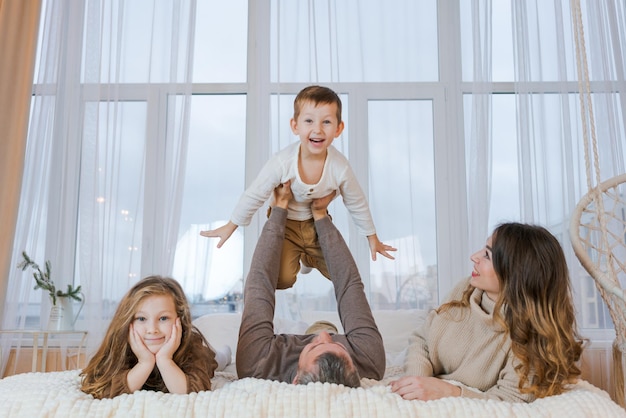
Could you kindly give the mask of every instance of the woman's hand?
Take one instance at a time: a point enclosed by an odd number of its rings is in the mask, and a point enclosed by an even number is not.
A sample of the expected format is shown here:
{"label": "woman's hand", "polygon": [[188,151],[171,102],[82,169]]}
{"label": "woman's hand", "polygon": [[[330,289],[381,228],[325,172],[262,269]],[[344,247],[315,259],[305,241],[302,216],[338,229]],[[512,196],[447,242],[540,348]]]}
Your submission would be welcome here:
{"label": "woman's hand", "polygon": [[406,400],[433,400],[448,397],[461,396],[461,388],[435,377],[406,376],[395,381],[391,382],[391,386],[392,392],[396,393]]}

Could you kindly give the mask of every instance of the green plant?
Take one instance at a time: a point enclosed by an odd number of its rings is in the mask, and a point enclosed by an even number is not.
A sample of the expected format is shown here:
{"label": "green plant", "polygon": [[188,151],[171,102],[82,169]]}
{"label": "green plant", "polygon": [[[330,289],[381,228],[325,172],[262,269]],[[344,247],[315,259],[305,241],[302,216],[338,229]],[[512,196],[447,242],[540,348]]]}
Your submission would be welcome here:
{"label": "green plant", "polygon": [[50,279],[51,269],[51,264],[48,259],[45,263],[45,271],[42,271],[37,263],[32,260],[25,251],[22,252],[23,260],[16,266],[23,271],[30,267],[34,270],[33,275],[36,282],[34,289],[38,289],[40,288],[48,292],[52,300],[53,305],[56,305],[56,297],[69,297],[77,301],[82,301],[81,292],[81,285],[75,288],[70,284],[68,284],[66,292],[56,289],[54,282]]}

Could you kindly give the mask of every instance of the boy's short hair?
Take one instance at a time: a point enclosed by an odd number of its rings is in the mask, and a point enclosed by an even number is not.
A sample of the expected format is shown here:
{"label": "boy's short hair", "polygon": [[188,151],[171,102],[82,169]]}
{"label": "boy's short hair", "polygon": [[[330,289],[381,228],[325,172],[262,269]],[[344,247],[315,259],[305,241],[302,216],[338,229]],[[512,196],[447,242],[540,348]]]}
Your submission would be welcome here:
{"label": "boy's short hair", "polygon": [[316,105],[321,104],[337,104],[337,112],[336,116],[339,124],[342,120],[342,104],[338,95],[331,89],[323,86],[313,85],[300,90],[294,101],[294,113],[293,118],[297,120],[302,107],[305,102],[311,102]]}

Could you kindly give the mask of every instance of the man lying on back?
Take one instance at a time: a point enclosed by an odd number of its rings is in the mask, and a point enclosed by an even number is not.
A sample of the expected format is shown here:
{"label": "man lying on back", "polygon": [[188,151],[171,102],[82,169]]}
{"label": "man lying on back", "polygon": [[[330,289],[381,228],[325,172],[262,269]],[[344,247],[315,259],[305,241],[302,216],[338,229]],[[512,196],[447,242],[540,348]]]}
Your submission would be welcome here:
{"label": "man lying on back", "polygon": [[251,377],[301,384],[318,381],[341,384],[351,387],[359,387],[361,378],[382,379],[385,369],[385,356],[383,342],[364,292],[364,287],[355,262],[343,238],[328,216],[327,208],[334,194],[313,201],[311,206],[315,227],[333,283],[340,318],[345,334],[329,334],[323,331],[316,335],[274,334],[274,324],[275,294],[286,223],[287,205],[292,196],[289,181],[275,189],[276,202],[259,238],[244,289],[244,306],[236,356],[237,371],[240,378]]}

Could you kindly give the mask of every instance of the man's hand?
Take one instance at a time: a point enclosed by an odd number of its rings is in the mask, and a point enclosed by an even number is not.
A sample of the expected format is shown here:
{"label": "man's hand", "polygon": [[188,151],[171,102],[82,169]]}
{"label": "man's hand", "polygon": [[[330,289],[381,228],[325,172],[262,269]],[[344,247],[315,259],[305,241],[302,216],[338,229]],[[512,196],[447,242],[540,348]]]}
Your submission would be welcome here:
{"label": "man's hand", "polygon": [[328,213],[327,208],[334,198],[336,194],[336,189],[334,191],[327,195],[323,197],[313,200],[311,204],[311,209],[313,216],[314,220],[323,219]]}
{"label": "man's hand", "polygon": [[289,180],[277,186],[274,190],[275,206],[280,208],[287,209],[289,201],[293,198],[293,194],[290,187],[291,180]]}

